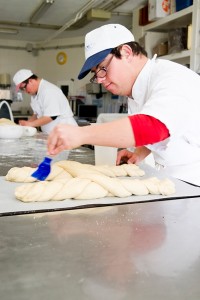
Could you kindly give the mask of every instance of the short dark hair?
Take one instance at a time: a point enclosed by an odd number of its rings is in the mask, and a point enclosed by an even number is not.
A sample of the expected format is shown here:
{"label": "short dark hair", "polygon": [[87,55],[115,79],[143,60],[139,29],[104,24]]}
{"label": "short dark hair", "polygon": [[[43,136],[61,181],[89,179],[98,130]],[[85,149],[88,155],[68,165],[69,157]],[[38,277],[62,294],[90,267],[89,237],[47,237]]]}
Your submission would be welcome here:
{"label": "short dark hair", "polygon": [[38,78],[38,76],[34,74],[32,75],[27,79],[22,82],[24,83],[28,83],[30,79],[34,79],[37,80]]}
{"label": "short dark hair", "polygon": [[[134,54],[138,55],[141,54],[145,55],[147,58],[147,53],[145,49],[137,42],[133,41],[134,42],[129,42],[124,44],[125,46],[125,44],[130,46]],[[124,45],[121,45],[117,47],[112,49],[111,53],[118,58],[121,58],[121,52],[120,54],[121,47]]]}

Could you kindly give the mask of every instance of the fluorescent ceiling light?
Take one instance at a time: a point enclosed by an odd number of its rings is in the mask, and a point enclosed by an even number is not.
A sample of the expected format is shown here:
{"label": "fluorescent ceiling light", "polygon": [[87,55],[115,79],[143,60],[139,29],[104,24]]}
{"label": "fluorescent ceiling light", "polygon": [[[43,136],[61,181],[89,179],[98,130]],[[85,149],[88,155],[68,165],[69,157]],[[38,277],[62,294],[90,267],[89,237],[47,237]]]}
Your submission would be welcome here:
{"label": "fluorescent ceiling light", "polygon": [[30,23],[34,23],[35,22],[45,14],[46,12],[54,2],[54,0],[44,0],[40,6],[36,10],[33,14],[30,19]]}
{"label": "fluorescent ceiling light", "polygon": [[14,28],[0,28],[0,35],[1,33],[6,34],[17,34],[18,32],[18,30]]}

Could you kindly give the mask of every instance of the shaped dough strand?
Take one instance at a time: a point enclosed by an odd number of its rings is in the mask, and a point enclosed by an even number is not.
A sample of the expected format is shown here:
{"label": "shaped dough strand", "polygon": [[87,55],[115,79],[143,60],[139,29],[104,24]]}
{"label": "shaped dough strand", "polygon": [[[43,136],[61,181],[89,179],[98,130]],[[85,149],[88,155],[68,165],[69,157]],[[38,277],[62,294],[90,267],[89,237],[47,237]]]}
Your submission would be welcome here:
{"label": "shaped dough strand", "polygon": [[[8,181],[19,182],[34,182],[38,180],[30,175],[36,170],[36,168],[26,167],[20,167],[22,168],[16,167],[14,167],[10,169],[5,177],[5,179]],[[56,165],[52,165],[50,174],[49,175],[46,179],[48,181],[56,180],[67,179],[72,178],[72,176],[60,167]]]}
{"label": "shaped dough strand", "polygon": [[[45,181],[59,180],[63,181],[73,177],[83,176],[86,174],[101,174],[112,178],[129,176],[140,177],[146,173],[137,166],[133,164],[126,164],[119,166],[110,166],[104,165],[100,166],[96,166],[88,164],[84,164],[74,161],[61,161],[54,163],[51,167],[51,172]],[[26,167],[18,168],[20,167],[15,167],[10,169],[5,177],[6,181],[23,182],[33,182],[37,180],[30,175],[37,169],[35,168]]]}
{"label": "shaped dough strand", "polygon": [[58,181],[48,181],[29,183],[23,185],[16,188],[15,193],[16,198],[20,200],[25,202],[36,201],[45,201],[71,199],[90,199],[101,198],[106,197],[111,195],[118,197],[127,197],[131,195],[146,195],[150,193],[153,193],[165,195],[172,195],[175,191],[175,186],[173,182],[167,179],[163,180],[160,180],[156,178],[152,178],[144,180],[134,179],[126,179],[110,178],[104,175],[94,173],[92,174],[86,174],[86,178],[80,177],[70,179],[65,183]]}

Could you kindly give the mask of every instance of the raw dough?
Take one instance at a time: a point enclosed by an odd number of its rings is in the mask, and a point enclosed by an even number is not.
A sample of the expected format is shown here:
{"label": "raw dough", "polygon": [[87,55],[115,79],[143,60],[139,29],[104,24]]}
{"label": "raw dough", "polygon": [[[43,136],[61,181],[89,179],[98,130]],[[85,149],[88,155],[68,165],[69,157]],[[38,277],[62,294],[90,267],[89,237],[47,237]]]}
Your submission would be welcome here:
{"label": "raw dough", "polygon": [[[5,177],[5,179],[8,181],[19,182],[32,182],[36,181],[36,179],[30,175],[36,170],[36,168],[26,167],[20,167],[22,168],[16,167],[14,167],[10,169]],[[63,180],[65,181],[67,179],[72,178],[72,177],[69,173],[65,171],[60,167],[56,165],[52,165],[51,169],[51,173],[49,175],[46,180],[48,181],[57,180]]]}
{"label": "raw dough", "polygon": [[[129,176],[133,177],[134,176],[138,177],[142,176],[146,173],[137,166],[133,164],[128,165],[126,164],[119,166],[96,166],[88,164],[84,164],[74,161],[60,161],[53,164],[52,163],[51,172],[47,178],[46,181],[57,180],[63,180],[74,177],[80,176],[84,176],[87,174],[101,174],[110,177],[122,177]],[[37,180],[30,175],[35,171],[35,168],[26,167],[18,168],[20,167],[15,167],[10,169],[5,177],[5,179],[9,181],[20,182],[33,182]]]}
{"label": "raw dough", "polygon": [[146,173],[144,171],[140,169],[138,165],[132,164],[124,164],[119,166],[115,166],[101,165],[96,166],[88,164],[82,164],[78,162],[74,161],[70,161],[64,160],[66,161],[61,161],[54,163],[59,166],[68,172],[74,177],[87,173],[93,173],[95,172],[103,174],[110,177],[114,177],[131,176],[131,177],[136,176],[142,176]]}
{"label": "raw dough", "polygon": [[39,201],[56,201],[68,199],[78,199],[87,200],[113,196],[114,197],[122,197],[124,198],[133,195],[142,195],[153,194],[170,195],[175,192],[175,187],[172,181],[167,179],[161,180],[155,177],[141,180],[128,178],[120,179],[115,177],[120,176],[133,176],[138,177],[144,175],[144,171],[137,166],[132,164],[128,165],[127,164],[119,166],[95,166],[87,164],[82,164],[75,161],[60,161],[52,165],[51,172],[45,181],[36,182],[36,179],[30,176],[36,169],[27,167],[10,169],[5,178],[6,180],[18,182],[25,182],[28,184],[17,187],[15,191],[16,198],[24,202]]}
{"label": "raw dough", "polygon": [[[112,195],[113,196],[122,197],[126,197],[132,195],[145,195],[153,192],[159,190],[159,193],[163,195],[172,195],[175,191],[175,187],[173,182],[167,179],[163,180],[160,180],[156,178],[151,178],[143,180],[133,179],[126,179],[110,178],[104,175],[94,174],[91,175],[92,180],[88,178],[91,177],[87,174],[86,178],[80,178],[78,177],[70,179],[65,183],[58,181],[45,181],[30,183],[20,186],[16,188],[15,193],[16,198],[24,202],[41,201],[47,201],[71,199],[80,199],[85,200],[101,198]],[[149,185],[151,188],[149,191]]]}
{"label": "raw dough", "polygon": [[12,125],[16,125],[17,127],[17,124],[9,119],[5,118],[0,118],[0,126],[10,125],[14,126]]}
{"label": "raw dough", "polygon": [[33,182],[37,180],[30,175],[36,170],[35,168],[25,167],[20,168],[18,167],[14,167],[10,169],[5,177],[5,178],[7,181],[18,182]]}

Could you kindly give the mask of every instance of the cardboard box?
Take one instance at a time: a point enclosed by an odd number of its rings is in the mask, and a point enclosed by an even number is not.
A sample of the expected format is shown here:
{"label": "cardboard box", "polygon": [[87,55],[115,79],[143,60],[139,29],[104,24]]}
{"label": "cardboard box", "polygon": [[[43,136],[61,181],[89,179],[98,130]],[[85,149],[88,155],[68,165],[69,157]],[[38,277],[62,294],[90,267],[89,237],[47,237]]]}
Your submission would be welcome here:
{"label": "cardboard box", "polygon": [[150,21],[157,20],[157,19],[165,17],[170,14],[170,0],[149,0],[148,3],[148,20]]}
{"label": "cardboard box", "polygon": [[157,54],[158,58],[160,56],[167,55],[168,53],[168,44],[167,42],[163,42],[157,45],[153,48],[152,52],[153,56],[155,54]]}

